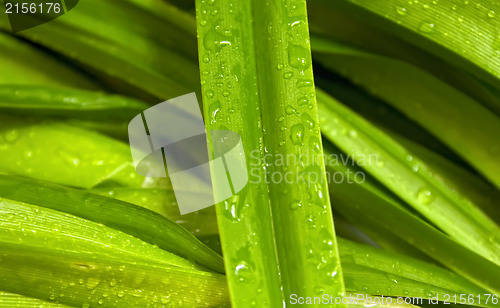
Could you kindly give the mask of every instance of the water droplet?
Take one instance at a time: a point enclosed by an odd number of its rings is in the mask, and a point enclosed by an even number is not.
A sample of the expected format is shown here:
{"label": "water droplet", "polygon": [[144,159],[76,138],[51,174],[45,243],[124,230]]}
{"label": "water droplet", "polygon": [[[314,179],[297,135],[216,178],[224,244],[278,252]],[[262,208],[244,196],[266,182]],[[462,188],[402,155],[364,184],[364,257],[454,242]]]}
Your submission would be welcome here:
{"label": "water droplet", "polygon": [[310,61],[311,56],[309,50],[301,46],[290,44],[288,49],[289,61],[290,65],[293,67],[303,70],[308,68],[311,64],[311,59]]}
{"label": "water droplet", "polygon": [[91,277],[87,279],[86,286],[87,289],[95,289],[100,283],[100,279],[95,277]]}
{"label": "water droplet", "polygon": [[251,271],[250,270],[249,265],[245,262],[243,261],[238,264],[235,269],[235,274],[239,277],[239,281],[242,282],[246,282],[248,279]]}
{"label": "water droplet", "polygon": [[207,25],[207,21],[205,20],[201,20],[200,23],[201,26],[205,27]]}
{"label": "water droplet", "polygon": [[290,204],[290,208],[293,210],[294,210],[298,209],[302,207],[302,202],[300,201],[294,201]]}
{"label": "water droplet", "polygon": [[426,33],[430,33],[434,32],[435,28],[435,25],[433,23],[429,23],[425,22],[427,23],[422,23],[419,28],[420,31]]}
{"label": "water droplet", "polygon": [[287,72],[283,74],[283,77],[286,79],[290,79],[293,75],[293,73],[291,72]]}
{"label": "water droplet", "polygon": [[209,106],[209,113],[211,116],[210,122],[211,124],[215,124],[222,115],[220,104],[219,102],[215,102]]}
{"label": "water droplet", "polygon": [[316,124],[312,117],[309,114],[305,113],[302,115],[302,119],[304,123],[305,123],[307,128],[310,130],[314,129],[314,128]]}
{"label": "water droplet", "polygon": [[289,115],[297,113],[296,109],[293,106],[289,105],[285,108],[285,112]]}
{"label": "water droplet", "polygon": [[306,96],[302,96],[304,97],[299,98],[297,102],[299,106],[302,106],[309,103],[309,101],[307,97]]}
{"label": "water droplet", "polygon": [[282,64],[278,64],[277,67],[278,71],[279,70],[283,69],[283,65]]}
{"label": "water droplet", "polygon": [[488,17],[493,18],[497,15],[496,14],[495,11],[489,11],[488,13]]}
{"label": "water droplet", "polygon": [[231,46],[231,42],[227,40],[223,40],[225,41],[219,41],[219,43],[218,43],[220,47],[222,47]]}
{"label": "water droplet", "polygon": [[419,202],[425,205],[428,205],[434,201],[435,197],[433,193],[429,190],[425,188],[423,188],[419,190],[417,194],[417,198]]}
{"label": "water droplet", "polygon": [[396,7],[396,11],[398,14],[403,16],[407,14],[406,8],[402,7]]}
{"label": "water droplet", "polygon": [[309,144],[315,152],[320,152],[321,148],[320,143],[320,141],[318,137],[312,136],[309,140]]}
{"label": "water droplet", "polygon": [[111,287],[112,287],[116,286],[117,282],[115,279],[111,279],[109,283]]}
{"label": "water droplet", "polygon": [[214,95],[214,92],[212,90],[208,90],[207,92],[206,90],[206,96],[208,99],[212,99]]}
{"label": "water droplet", "polygon": [[303,144],[304,134],[304,125],[300,123],[299,124],[295,124],[291,129],[291,133],[290,137],[294,145],[301,145]]}
{"label": "water droplet", "polygon": [[7,131],[4,136],[5,140],[10,143],[12,143],[16,141],[19,137],[19,133],[17,129],[14,129]]}
{"label": "water droplet", "polygon": [[301,88],[306,87],[312,86],[315,83],[311,80],[303,79],[305,80],[299,80],[297,83],[297,87]]}

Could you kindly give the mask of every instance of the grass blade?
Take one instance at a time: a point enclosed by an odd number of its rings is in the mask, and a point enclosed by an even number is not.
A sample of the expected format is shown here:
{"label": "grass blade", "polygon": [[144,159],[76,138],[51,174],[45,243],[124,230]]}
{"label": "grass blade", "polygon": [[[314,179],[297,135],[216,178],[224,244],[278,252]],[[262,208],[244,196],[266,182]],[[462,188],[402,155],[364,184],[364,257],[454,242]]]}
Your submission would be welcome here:
{"label": "grass blade", "polygon": [[73,307],[62,304],[52,303],[47,301],[43,301],[38,299],[24,296],[16,294],[5,292],[0,291],[0,308],[15,308],[19,307],[28,308],[46,308],[44,307],[53,308],[60,308]]}
{"label": "grass blade", "polygon": [[[476,168],[494,184],[500,188],[500,166],[496,158],[500,151],[500,147],[496,133],[500,128],[500,121],[496,115],[465,95],[418,68],[401,61],[369,53],[332,42],[317,40],[318,49],[327,54],[317,57],[320,61],[331,69],[337,70],[363,87],[368,89],[403,113],[409,118],[418,123],[463,157],[469,163]],[[396,82],[399,86],[394,88]]]}
{"label": "grass blade", "polygon": [[0,204],[0,212],[2,216],[0,223],[1,234],[0,239],[1,243],[19,244],[26,248],[31,247],[35,248],[50,247],[54,251],[71,251],[86,254],[94,254],[129,261],[142,260],[149,262],[178,267],[196,269],[195,265],[187,260],[152,245],[147,245],[142,241],[132,236],[91,221],[72,216],[65,213],[34,205],[11,200],[3,198]]}
{"label": "grass blade", "polygon": [[[160,215],[145,209],[120,201],[92,194],[88,192],[59,186],[51,184],[0,175],[0,196],[18,201],[39,204],[45,207],[64,212],[98,222],[137,237],[147,242],[186,258],[219,272],[224,272],[222,258],[201,243],[186,230]],[[51,195],[49,199],[45,196]]]}
{"label": "grass blade", "polygon": [[13,113],[19,115],[44,116],[54,116],[78,118],[97,121],[104,120],[108,121],[119,120],[130,120],[139,113],[148,108],[148,105],[136,100],[127,97],[115,95],[108,95],[101,92],[94,92],[78,90],[68,90],[49,87],[32,86],[0,85],[0,110],[7,113]]}
{"label": "grass blade", "polygon": [[0,74],[0,83],[14,85],[43,85],[57,87],[85,88],[84,89],[96,90],[100,88],[97,84],[81,73],[67,65],[58,61],[53,57],[26,42],[0,31],[0,44],[2,47],[0,50],[0,67],[2,67],[2,74]]}
{"label": "grass blade", "polygon": [[[335,203],[337,209],[355,225],[368,225],[375,230],[380,229],[395,235],[423,252],[460,275],[494,293],[499,293],[500,287],[496,278],[500,273],[500,267],[453,240],[448,236],[408,211],[404,204],[390,196],[382,190],[367,177],[367,181],[361,184],[344,181],[330,186],[332,199]],[[353,166],[335,163],[335,152],[329,147],[324,147],[327,159],[327,170],[332,174],[339,172],[345,176],[357,173],[360,169]]]}
{"label": "grass blade", "polygon": [[409,257],[384,251],[365,245],[359,244],[339,238],[339,249],[341,257],[342,265],[346,272],[346,287],[349,292],[362,292],[370,294],[381,294],[385,296],[404,297],[422,297],[426,299],[440,295],[439,300],[444,301],[444,294],[468,294],[481,295],[489,293],[454,273],[431,264]]}
{"label": "grass blade", "polygon": [[[232,302],[235,307],[247,307],[252,301],[267,306],[282,306],[284,298],[280,291],[282,282],[285,299],[291,294],[317,295],[325,293],[336,295],[343,293],[342,276],[337,251],[322,158],[322,149],[316,111],[305,1],[297,1],[292,4],[284,1],[199,1],[197,7],[200,62],[205,117],[209,129],[225,129],[228,122],[241,136],[246,156],[259,161],[247,166],[258,178],[256,183],[249,183],[237,199],[217,205],[217,213]],[[309,162],[290,162],[286,167],[273,164],[264,165],[264,154],[274,155],[309,156]],[[305,173],[316,176],[316,183],[305,179],[288,183],[267,183],[266,173],[292,174],[293,179]],[[255,281],[255,288],[240,280],[238,268],[252,268],[245,281]],[[210,14],[216,10],[218,14],[215,18]],[[277,272],[278,265],[281,272],[281,278]],[[317,160],[311,163],[313,155]]]}
{"label": "grass blade", "polygon": [[[355,160],[364,158],[363,168],[385,185],[395,194],[408,203],[430,221],[459,242],[493,262],[500,264],[499,253],[500,246],[497,242],[500,234],[498,226],[493,222],[474,205],[457,192],[451,190],[439,179],[433,176],[428,166],[421,160],[381,131],[321,91],[318,91],[321,125],[326,136],[342,150],[353,154]],[[417,172],[413,171],[416,164],[418,167]],[[376,155],[376,161],[373,161],[372,155]]]}
{"label": "grass blade", "polygon": [[[372,1],[346,0],[338,1],[316,0],[314,4],[323,9],[323,13],[339,8],[349,16],[359,16],[366,25],[387,33],[402,41],[408,43],[415,48],[420,48],[447,62],[464,69],[482,80],[497,88],[499,87],[500,63],[497,54],[500,47],[498,34],[496,30],[500,24],[500,20],[497,15],[499,10],[498,3],[489,1],[480,1],[475,4],[469,1],[457,2],[449,0],[436,2],[427,1],[411,2],[400,0],[386,1],[382,0]],[[324,16],[317,18],[325,20]]]}
{"label": "grass blade", "polygon": [[91,192],[137,205],[148,209],[170,219],[189,231],[197,237],[201,237],[205,236],[218,234],[218,229],[216,217],[215,208],[211,207],[187,214],[181,215],[172,189],[140,189],[117,187],[112,189],[104,188],[91,190]]}
{"label": "grass blade", "polygon": [[140,261],[130,262],[96,256],[91,254],[82,254],[69,251],[64,252],[52,250],[46,247],[40,248],[26,247],[19,245],[0,243],[2,260],[0,267],[2,274],[0,278],[0,288],[7,291],[44,300],[83,307],[98,306],[122,306],[143,307],[154,303],[175,307],[229,307],[229,303],[224,276],[213,273],[189,270],[146,263]]}
{"label": "grass blade", "polygon": [[[104,74],[104,78],[112,78],[120,81],[126,85],[139,88],[156,97],[164,99],[173,97],[198,90],[199,86],[198,70],[195,64],[177,53],[161,45],[147,35],[141,35],[132,31],[124,31],[130,28],[130,18],[131,14],[146,24],[155,23],[156,17],[142,14],[139,8],[134,15],[133,8],[129,5],[111,6],[109,2],[95,1],[84,1],[78,4],[78,9],[53,21],[20,33],[24,37],[55,51]],[[97,12],[105,14],[107,23],[102,23],[100,19],[91,18]],[[161,50],[161,56],[150,55],[146,50]],[[4,29],[9,29],[9,25],[4,21],[0,26]],[[161,28],[147,27],[147,31],[157,30]],[[167,23],[162,23],[162,27],[168,27]],[[176,43],[183,44],[178,39]],[[97,6],[103,10],[96,10]],[[114,18],[112,23],[109,18]]]}
{"label": "grass blade", "polygon": [[[2,159],[0,163],[0,172],[13,174],[75,187],[90,188],[107,181],[113,181],[117,184],[134,187],[140,187],[144,181],[143,177],[137,176],[133,167],[129,147],[124,143],[96,133],[59,122],[43,121],[18,118],[11,116],[2,116],[0,124],[1,141],[0,152]],[[69,145],[68,140],[72,141]]]}

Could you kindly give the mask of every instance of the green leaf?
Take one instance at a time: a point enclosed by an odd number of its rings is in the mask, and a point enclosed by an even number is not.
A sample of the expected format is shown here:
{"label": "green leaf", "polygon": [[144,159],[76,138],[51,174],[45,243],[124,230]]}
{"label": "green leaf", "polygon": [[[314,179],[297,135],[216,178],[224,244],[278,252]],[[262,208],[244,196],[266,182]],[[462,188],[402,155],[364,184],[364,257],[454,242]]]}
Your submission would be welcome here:
{"label": "green leaf", "polygon": [[223,273],[222,258],[201,243],[185,229],[158,214],[137,206],[120,201],[92,194],[88,192],[35,181],[26,180],[19,178],[0,175],[0,196],[14,200],[35,204],[74,215],[100,223],[137,237],[147,242],[186,258],[193,260],[199,264]]}
{"label": "green leaf", "polygon": [[[463,160],[430,133],[398,111],[380,99],[368,93],[363,89],[356,86],[349,81],[318,65],[316,72],[320,74],[314,78],[318,87],[325,90],[328,94],[335,98],[354,111],[362,116],[373,124],[387,132],[393,132],[412,140],[458,164],[466,164]],[[314,45],[314,37],[312,43]]]}
{"label": "green leaf", "polygon": [[[378,187],[379,183],[373,183],[373,179],[367,176],[365,181],[352,183],[353,176],[362,169],[348,164],[339,163],[337,153],[332,151],[331,147],[325,147],[327,171],[333,176],[337,173],[343,174],[345,180],[349,174],[352,180],[337,181],[334,185],[330,185],[332,200],[339,212],[355,225],[368,226],[372,229],[383,230],[382,234],[387,233],[397,236],[462,276],[492,292],[497,293],[500,288],[496,278],[500,273],[500,267],[453,240],[448,236],[408,211],[403,203]],[[318,99],[322,100],[322,94],[318,90]],[[322,130],[326,133],[328,129],[326,127]]]}
{"label": "green leaf", "polygon": [[0,154],[2,158],[0,162],[0,172],[18,175],[75,187],[90,188],[107,181],[111,180],[121,185],[140,187],[145,179],[137,175],[133,166],[129,146],[123,143],[100,134],[58,122],[44,121],[17,118],[12,116],[2,116],[0,124]]}
{"label": "green leaf", "polygon": [[458,2],[451,0],[409,2],[405,0],[393,0],[389,1],[381,0],[372,1],[360,0],[344,0],[338,1],[314,0],[315,12],[322,12],[323,15],[316,15],[318,20],[326,20],[325,15],[331,10],[338,10],[346,16],[355,16],[362,21],[365,26],[373,28],[364,28],[365,35],[368,36],[379,31],[385,32],[395,37],[386,44],[380,44],[380,41],[372,41],[371,44],[385,45],[385,49],[396,48],[397,52],[401,52],[399,40],[409,44],[415,49],[421,49],[445,61],[465,70],[494,87],[499,88],[500,66],[500,60],[496,53],[500,50],[500,38],[497,30],[500,26],[499,9],[499,4],[492,1],[466,1]]}
{"label": "green leaf", "polygon": [[452,190],[458,191],[490,217],[497,225],[500,220],[500,209],[497,205],[500,195],[500,191],[496,189],[478,175],[451,162],[439,155],[431,151],[424,147],[396,134],[389,133],[391,137],[408,149],[418,157],[422,159],[437,176]]}
{"label": "green leaf", "polygon": [[201,237],[211,235],[218,234],[218,229],[216,217],[215,208],[211,207],[187,214],[181,215],[172,188],[166,189],[139,189],[119,187],[110,189],[106,188],[94,189],[91,192],[137,205],[148,209],[170,219],[190,232],[197,237]]}
{"label": "green leaf", "polygon": [[427,299],[438,296],[440,301],[445,301],[444,295],[463,294],[483,295],[489,293],[454,273],[437,266],[409,257],[384,251],[370,246],[359,244],[339,238],[339,249],[343,268],[345,272],[346,289],[350,292],[359,292],[371,294],[381,294],[385,296],[404,297],[421,297]]}
{"label": "green leaf", "polygon": [[100,87],[83,74],[59,61],[45,52],[26,42],[0,31],[0,44],[2,47],[0,50],[0,67],[2,67],[2,74],[0,74],[0,84],[21,85],[43,85],[56,87],[65,87],[91,89],[99,89]]}
{"label": "green leaf", "polygon": [[223,275],[213,273],[168,266],[146,263],[139,260],[130,262],[116,258],[107,258],[99,255],[85,254],[69,251],[55,251],[48,247],[35,248],[12,244],[0,243],[2,261],[0,267],[2,274],[0,278],[0,288],[6,291],[50,301],[82,307],[99,306],[123,306],[142,307],[156,303],[163,305],[178,307],[229,307],[226,282]]}
{"label": "green leaf", "polygon": [[[265,306],[282,306],[285,299],[291,294],[313,296],[325,293],[336,295],[343,294],[343,285],[324,171],[324,166],[313,83],[305,1],[213,1],[197,0],[197,9],[200,64],[205,118],[208,130],[230,129],[241,135],[251,182],[235,197],[217,205],[217,216],[232,302],[235,307],[248,307],[252,302]],[[295,161],[279,166],[270,159],[263,161],[270,156],[296,157]],[[272,179],[273,174],[289,175],[294,183],[278,182]],[[308,157],[308,161],[298,162],[300,155]]]}
{"label": "green leaf", "polygon": [[493,222],[471,202],[463,197],[459,192],[451,190],[440,178],[434,177],[429,167],[419,158],[378,129],[321,91],[318,91],[321,124],[326,137],[344,151],[353,154],[353,159],[371,174],[398,196],[409,204],[429,220],[457,241],[495,263],[500,264],[499,253],[500,246],[498,242],[500,235],[499,227]]}
{"label": "green leaf", "polygon": [[87,220],[47,208],[31,204],[23,203],[3,198],[0,202],[0,211],[1,215],[0,226],[1,231],[0,242],[21,245],[25,248],[49,247],[54,251],[70,251],[83,254],[94,254],[104,257],[113,258],[131,262],[139,260],[171,266],[196,269],[195,265],[189,261],[152,245],[147,244],[137,238],[93,221]]}
{"label": "green leaf", "polygon": [[52,307],[59,308],[72,307],[66,305],[48,302],[49,301],[43,301],[38,299],[11,293],[0,291],[0,308],[15,308],[19,307],[28,308],[43,308],[47,307],[50,308]]}
{"label": "green leaf", "polygon": [[55,116],[77,118],[81,118],[95,121],[130,120],[139,113],[148,108],[148,105],[136,100],[122,96],[105,94],[101,92],[94,92],[78,90],[70,90],[47,87],[19,85],[0,85],[0,110],[9,113],[14,113],[18,115],[47,116]]}
{"label": "green leaf", "polygon": [[[175,36],[165,36],[161,29],[169,29],[168,24],[139,8],[129,4],[112,5],[108,2],[91,0],[79,2],[77,9],[53,21],[19,33],[23,37],[42,45],[91,68],[95,71],[101,72],[105,78],[112,78],[120,81],[129,87],[139,87],[154,96],[164,99],[199,90],[198,68],[194,63],[176,52],[164,46],[162,41],[177,37],[178,38],[166,45],[171,47],[177,44],[188,50],[195,48],[195,44],[184,45],[186,36],[177,32],[176,28],[171,28]],[[147,24],[146,33],[130,29],[136,23],[129,23],[133,15],[136,22]],[[9,25],[4,21],[0,26],[4,29],[8,29]],[[158,50],[158,55],[150,53],[151,50]],[[96,14],[103,14],[104,17],[98,18]]]}
{"label": "green leaf", "polygon": [[[469,97],[416,67],[401,61],[361,51],[347,46],[324,40],[318,40],[316,45],[321,52],[327,54],[317,57],[321,62],[329,68],[339,72],[363,87],[367,88],[377,96],[383,99],[411,119],[425,128],[460,155],[469,163],[476,168],[494,184],[500,188],[500,166],[497,157],[500,152],[500,147],[496,134],[500,129],[500,121],[498,117]],[[398,86],[394,87],[397,82]]]}

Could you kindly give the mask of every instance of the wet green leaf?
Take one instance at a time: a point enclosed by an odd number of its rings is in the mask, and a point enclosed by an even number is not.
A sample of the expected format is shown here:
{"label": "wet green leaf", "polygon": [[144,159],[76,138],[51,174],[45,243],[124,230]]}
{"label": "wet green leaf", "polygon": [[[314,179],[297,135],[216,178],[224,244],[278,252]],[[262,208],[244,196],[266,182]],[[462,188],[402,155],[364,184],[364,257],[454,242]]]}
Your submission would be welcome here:
{"label": "wet green leaf", "polygon": [[[232,301],[234,307],[246,307],[254,303],[263,306],[282,306],[291,294],[314,296],[325,293],[336,295],[343,294],[342,275],[338,257],[322,157],[322,148],[316,108],[305,1],[286,2],[282,1],[212,1],[198,0],[197,8],[200,65],[205,119],[208,130],[231,129],[241,135],[251,182],[234,198],[217,205],[217,215]],[[277,163],[278,157],[296,158],[281,165]],[[287,181],[275,179],[281,175],[290,177]]]}
{"label": "wet green leaf", "polygon": [[148,108],[148,105],[136,100],[127,97],[115,95],[111,95],[100,92],[94,92],[72,89],[70,90],[47,87],[19,85],[0,85],[0,111],[8,113],[13,113],[17,115],[45,116],[54,116],[86,119],[96,121],[130,120],[135,116],[144,110]]}
{"label": "wet green leaf", "polygon": [[411,119],[426,129],[460,155],[498,187],[500,187],[500,166],[497,157],[500,152],[500,144],[496,135],[500,128],[500,121],[497,116],[472,99],[429,74],[416,67],[398,60],[362,51],[330,41],[318,40],[316,46],[323,54],[318,56],[319,60],[328,67],[337,71],[369,90],[376,96],[383,99]]}
{"label": "wet green leaf", "polygon": [[137,237],[147,242],[191,260],[212,269],[223,272],[222,258],[200,242],[185,229],[158,214],[137,206],[121,201],[92,194],[88,192],[36,181],[27,180],[15,177],[0,175],[0,196],[6,198],[38,205],[70,214],[100,223]]}
{"label": "wet green leaf", "polygon": [[129,145],[100,134],[60,122],[22,119],[12,116],[2,116],[0,124],[0,172],[18,175],[75,187],[90,188],[106,181],[111,181],[127,186],[140,187],[145,179],[137,175],[133,166]]}

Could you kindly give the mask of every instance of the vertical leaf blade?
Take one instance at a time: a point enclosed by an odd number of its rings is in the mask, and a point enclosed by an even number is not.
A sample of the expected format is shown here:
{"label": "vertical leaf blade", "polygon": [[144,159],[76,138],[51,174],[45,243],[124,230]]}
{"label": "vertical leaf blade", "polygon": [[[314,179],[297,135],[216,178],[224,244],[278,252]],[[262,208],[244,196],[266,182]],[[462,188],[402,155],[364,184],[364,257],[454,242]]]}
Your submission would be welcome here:
{"label": "vertical leaf blade", "polygon": [[[305,1],[233,1],[227,0],[215,1],[197,0],[197,8],[200,63],[205,117],[208,129],[227,129],[227,125],[240,134],[248,161],[250,182],[240,194],[216,207],[232,302],[235,307],[258,303],[267,306],[283,305],[283,295],[287,299],[290,294],[302,296],[319,296],[324,293],[339,295],[344,292],[343,283],[327,189],[316,106]],[[271,161],[290,157],[294,159],[281,165]],[[247,277],[240,277],[241,269],[249,270]]]}

